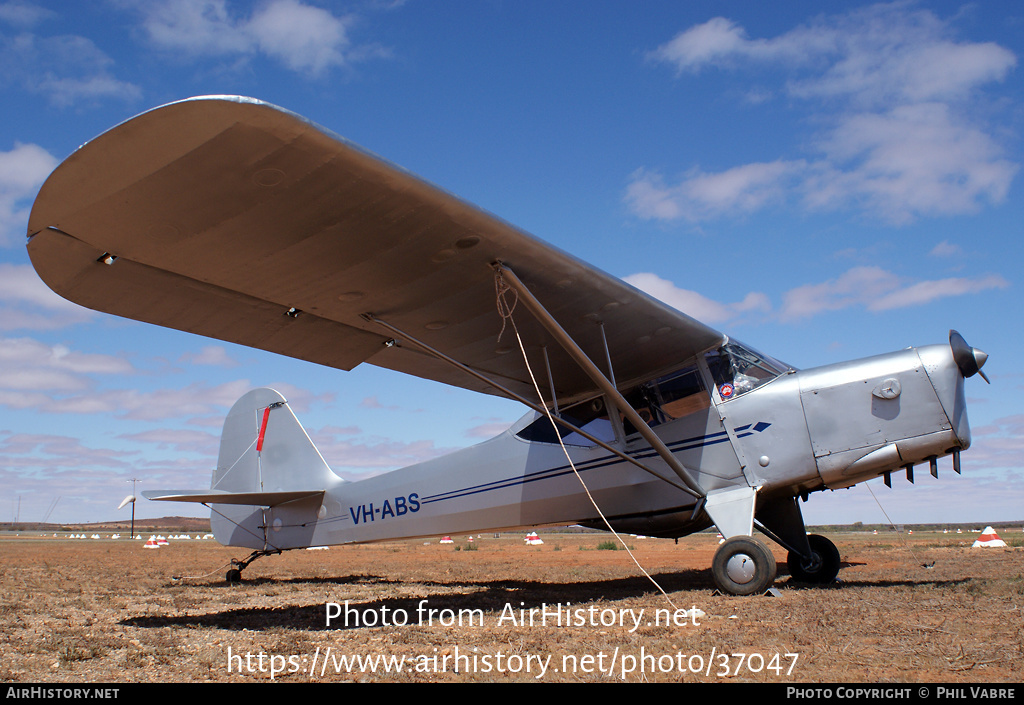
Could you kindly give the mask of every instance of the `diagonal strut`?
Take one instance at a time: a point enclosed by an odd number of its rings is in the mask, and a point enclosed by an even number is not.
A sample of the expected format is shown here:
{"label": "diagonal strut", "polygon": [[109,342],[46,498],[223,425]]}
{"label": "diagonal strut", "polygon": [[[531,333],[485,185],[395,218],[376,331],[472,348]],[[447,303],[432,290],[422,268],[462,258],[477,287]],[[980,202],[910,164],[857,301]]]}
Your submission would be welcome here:
{"label": "diagonal strut", "polygon": [[496,271],[519,295],[519,300],[523,302],[542,326],[547,330],[603,392],[614,401],[623,414],[686,486],[700,498],[706,497],[707,493],[654,432],[625,399],[616,387],[599,369],[519,279],[514,272],[499,261],[493,265]]}

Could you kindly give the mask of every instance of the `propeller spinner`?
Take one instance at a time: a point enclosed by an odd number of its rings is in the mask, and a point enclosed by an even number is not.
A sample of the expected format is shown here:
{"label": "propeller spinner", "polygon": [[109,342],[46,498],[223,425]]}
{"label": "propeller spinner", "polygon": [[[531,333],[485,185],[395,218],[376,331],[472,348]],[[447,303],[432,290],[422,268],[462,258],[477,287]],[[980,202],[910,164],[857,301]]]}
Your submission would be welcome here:
{"label": "propeller spinner", "polygon": [[987,353],[975,348],[971,347],[957,331],[951,329],[949,335],[950,345],[955,361],[964,378],[972,377],[977,372],[990,385],[990,381],[981,369],[988,357]]}

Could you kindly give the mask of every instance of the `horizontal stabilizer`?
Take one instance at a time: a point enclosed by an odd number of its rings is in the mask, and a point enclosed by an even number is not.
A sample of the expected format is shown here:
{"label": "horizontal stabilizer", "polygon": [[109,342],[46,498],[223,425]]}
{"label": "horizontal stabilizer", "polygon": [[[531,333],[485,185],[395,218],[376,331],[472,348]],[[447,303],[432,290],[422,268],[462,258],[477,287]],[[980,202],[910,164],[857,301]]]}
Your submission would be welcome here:
{"label": "horizontal stabilizer", "polygon": [[175,490],[145,491],[141,494],[150,500],[165,501],[192,502],[207,504],[223,504],[273,507],[282,504],[312,497],[320,497],[324,496],[324,490],[287,491],[269,492],[238,492],[220,491],[212,490]]}

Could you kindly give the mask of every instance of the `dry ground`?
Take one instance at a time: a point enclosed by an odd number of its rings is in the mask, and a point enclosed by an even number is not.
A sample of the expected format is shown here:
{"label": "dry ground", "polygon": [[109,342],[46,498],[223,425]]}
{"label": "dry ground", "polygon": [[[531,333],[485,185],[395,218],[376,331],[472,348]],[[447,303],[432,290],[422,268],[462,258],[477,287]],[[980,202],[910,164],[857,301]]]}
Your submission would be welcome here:
{"label": "dry ground", "polygon": [[[970,535],[915,534],[906,546],[897,536],[833,535],[844,560],[839,583],[825,588],[795,585],[786,573],[784,552],[776,547],[779,596],[742,598],[714,595],[709,565],[718,541],[710,534],[679,541],[627,538],[638,559],[668,593],[666,598],[642,576],[625,551],[596,549],[608,536],[542,533],[544,546],[525,546],[521,536],[482,537],[467,551],[465,537],[456,537],[458,547],[414,541],[291,552],[258,560],[246,570],[242,585],[224,582],[225,564],[247,552],[204,541],[176,541],[158,550],[143,550],[141,542],[11,537],[0,541],[0,680],[19,682],[105,682],[292,681],[600,681],[939,682],[1020,682],[1024,651],[1024,548],[970,549]],[[545,604],[577,609],[582,625],[522,624],[501,617]],[[339,659],[351,655],[405,657],[402,673],[386,672],[383,662],[346,672]],[[654,624],[655,611],[697,607],[704,614],[674,626]],[[347,604],[353,618],[325,623],[329,603]],[[365,626],[354,621],[379,620],[385,612],[407,625]],[[434,616],[433,625],[416,615],[421,599]],[[600,624],[621,613],[627,624]]]}

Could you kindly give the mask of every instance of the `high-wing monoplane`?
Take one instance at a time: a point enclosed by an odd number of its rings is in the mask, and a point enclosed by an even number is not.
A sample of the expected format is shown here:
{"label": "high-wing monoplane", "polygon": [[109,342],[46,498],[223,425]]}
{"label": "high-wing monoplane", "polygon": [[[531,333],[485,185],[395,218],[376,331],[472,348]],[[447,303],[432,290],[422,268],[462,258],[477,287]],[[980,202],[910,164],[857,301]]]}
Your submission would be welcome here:
{"label": "high-wing monoplane", "polygon": [[214,533],[220,543],[254,550],[227,575],[232,580],[257,557],[295,548],[568,523],[660,537],[680,537],[715,525],[725,538],[711,568],[722,592],[753,595],[773,585],[777,561],[754,529],[788,550],[788,568],[797,580],[825,583],[836,579],[841,556],[831,540],[806,533],[799,502],[817,491],[840,488],[926,463],[935,475],[938,458],[951,455],[955,471],[970,440],[963,381],[978,372],[987,357],[952,330],[947,342],[801,371],[746,346],[288,111],[250,98],[212,95],[164,105],[116,126],[71,154],[45,182],[30,213],[28,253],[42,280],[63,297],[93,309],[347,370],[365,363],[524,403],[529,412],[500,436],[446,456],[360,481],[344,481],[329,468],[280,393],[263,387],[243,395],[228,413],[210,489],[142,493],[152,499],[208,504]]}

